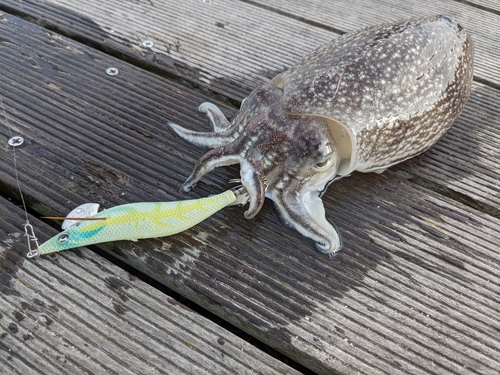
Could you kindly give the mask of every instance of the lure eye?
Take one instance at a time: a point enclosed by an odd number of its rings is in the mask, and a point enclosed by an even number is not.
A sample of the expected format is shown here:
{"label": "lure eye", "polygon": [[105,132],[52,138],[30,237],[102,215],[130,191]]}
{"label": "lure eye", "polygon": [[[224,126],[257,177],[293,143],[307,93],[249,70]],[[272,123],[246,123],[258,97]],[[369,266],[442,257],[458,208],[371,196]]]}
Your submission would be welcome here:
{"label": "lure eye", "polygon": [[58,242],[58,243],[62,244],[66,243],[69,239],[69,235],[67,234],[63,234],[59,236],[57,240]]}

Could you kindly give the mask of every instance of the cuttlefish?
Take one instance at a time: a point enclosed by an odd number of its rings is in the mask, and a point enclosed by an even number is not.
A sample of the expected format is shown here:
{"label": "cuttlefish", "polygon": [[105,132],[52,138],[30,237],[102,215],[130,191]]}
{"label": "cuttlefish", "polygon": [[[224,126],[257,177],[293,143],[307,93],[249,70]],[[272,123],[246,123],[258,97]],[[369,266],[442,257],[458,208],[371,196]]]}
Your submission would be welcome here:
{"label": "cuttlefish", "polygon": [[459,24],[445,15],[384,24],[345,34],[315,50],[269,82],[253,90],[243,102],[237,114],[230,122],[216,105],[204,102],[198,109],[207,114],[213,127],[212,132],[195,132],[170,122],[171,128],[183,139],[196,145],[211,148],[196,164],[192,173],[181,187],[187,193],[203,176],[217,167],[239,163],[242,184],[249,195],[249,206],[244,215],[249,219],[257,215],[267,197],[273,201],[284,223],[314,241],[321,252],[334,253],[340,249],[340,239],[334,227],[327,221],[321,196],[331,181],[356,171],[380,173],[392,166],[427,150],[450,128],[462,111],[470,93],[473,74],[473,50],[471,38]]}

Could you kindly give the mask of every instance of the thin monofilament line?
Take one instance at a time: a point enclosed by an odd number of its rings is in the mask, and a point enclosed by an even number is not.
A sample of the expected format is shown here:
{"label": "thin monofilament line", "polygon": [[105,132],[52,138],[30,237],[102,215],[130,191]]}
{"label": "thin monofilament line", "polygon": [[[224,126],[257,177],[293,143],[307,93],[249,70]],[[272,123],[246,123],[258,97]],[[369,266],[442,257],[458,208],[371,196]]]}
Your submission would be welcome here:
{"label": "thin monofilament line", "polygon": [[29,218],[27,208],[24,197],[21,187],[17,165],[16,148],[15,146],[12,146],[13,152],[14,168],[15,172],[15,176],[18,189],[21,200],[25,215],[26,220],[27,224],[29,222]]}
{"label": "thin monofilament line", "polygon": [[[13,161],[14,165],[15,177],[19,193],[23,207],[25,215],[26,222],[23,226],[27,240],[28,250],[28,258],[38,257],[39,253],[39,245],[38,240],[34,232],[33,227],[30,222],[26,204],[22,190],[20,182],[19,174],[17,164],[17,160],[16,149],[17,145],[13,141],[8,144],[12,146],[13,154]],[[14,136],[9,121],[7,114],[4,107],[2,98],[0,98],[0,102],[5,120],[5,123],[8,129],[10,137],[10,140],[14,140]],[[31,246],[33,242],[34,247]]]}
{"label": "thin monofilament line", "polygon": [[[25,213],[26,221],[29,224],[29,219],[28,215],[27,208],[21,187],[18,169],[17,165],[16,146],[11,146],[13,151],[13,156],[14,172],[17,186],[23,207]],[[3,115],[5,120],[4,121],[8,129],[10,138],[11,140],[14,136],[9,121],[7,114],[4,107],[2,98],[0,98],[0,104],[2,108]]]}

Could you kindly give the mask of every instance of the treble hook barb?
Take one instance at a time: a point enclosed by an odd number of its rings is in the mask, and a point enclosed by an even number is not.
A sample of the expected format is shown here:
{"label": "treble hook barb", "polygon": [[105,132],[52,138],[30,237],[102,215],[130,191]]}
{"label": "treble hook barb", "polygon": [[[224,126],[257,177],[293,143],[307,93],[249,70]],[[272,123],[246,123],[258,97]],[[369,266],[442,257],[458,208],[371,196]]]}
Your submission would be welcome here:
{"label": "treble hook barb", "polygon": [[[28,258],[32,258],[40,256],[38,239],[35,234],[33,226],[30,223],[28,219],[25,224],[23,226],[25,230],[24,234],[27,238],[28,248],[29,250],[27,256]],[[32,245],[36,245],[33,249]]]}

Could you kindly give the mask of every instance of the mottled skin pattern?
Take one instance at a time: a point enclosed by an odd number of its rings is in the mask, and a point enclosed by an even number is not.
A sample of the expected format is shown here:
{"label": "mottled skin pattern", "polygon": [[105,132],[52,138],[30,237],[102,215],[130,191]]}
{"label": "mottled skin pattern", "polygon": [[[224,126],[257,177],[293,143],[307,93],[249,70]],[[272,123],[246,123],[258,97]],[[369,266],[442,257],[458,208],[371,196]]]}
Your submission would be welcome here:
{"label": "mottled skin pattern", "polygon": [[212,149],[199,160],[182,189],[187,192],[207,173],[216,167],[237,163],[241,163],[241,180],[249,195],[249,207],[244,216],[251,219],[259,212],[266,196],[272,199],[284,223],[315,241],[319,250],[326,253],[334,253],[340,249],[340,240],[335,230],[326,219],[320,195],[335,176],[344,176],[354,171],[381,172],[390,166],[423,152],[435,143],[451,126],[461,112],[470,93],[473,69],[472,43],[467,33],[452,19],[442,16],[410,20],[368,28],[345,35],[317,49],[267,84],[254,90],[244,101],[237,116],[230,123],[215,105],[204,102],[199,108],[209,116],[214,132],[204,133],[190,131],[174,124],[169,124],[177,134],[189,142]]}
{"label": "mottled skin pattern", "polygon": [[285,111],[292,113],[304,113],[332,118],[345,124],[352,132],[356,140],[355,158],[351,159],[351,170],[366,171],[379,167],[383,168],[413,156],[427,149],[449,129],[463,108],[469,95],[472,77],[472,44],[469,36],[457,23],[447,17],[433,17],[368,28],[345,35],[308,55],[282,75],[285,82],[283,104]]}

